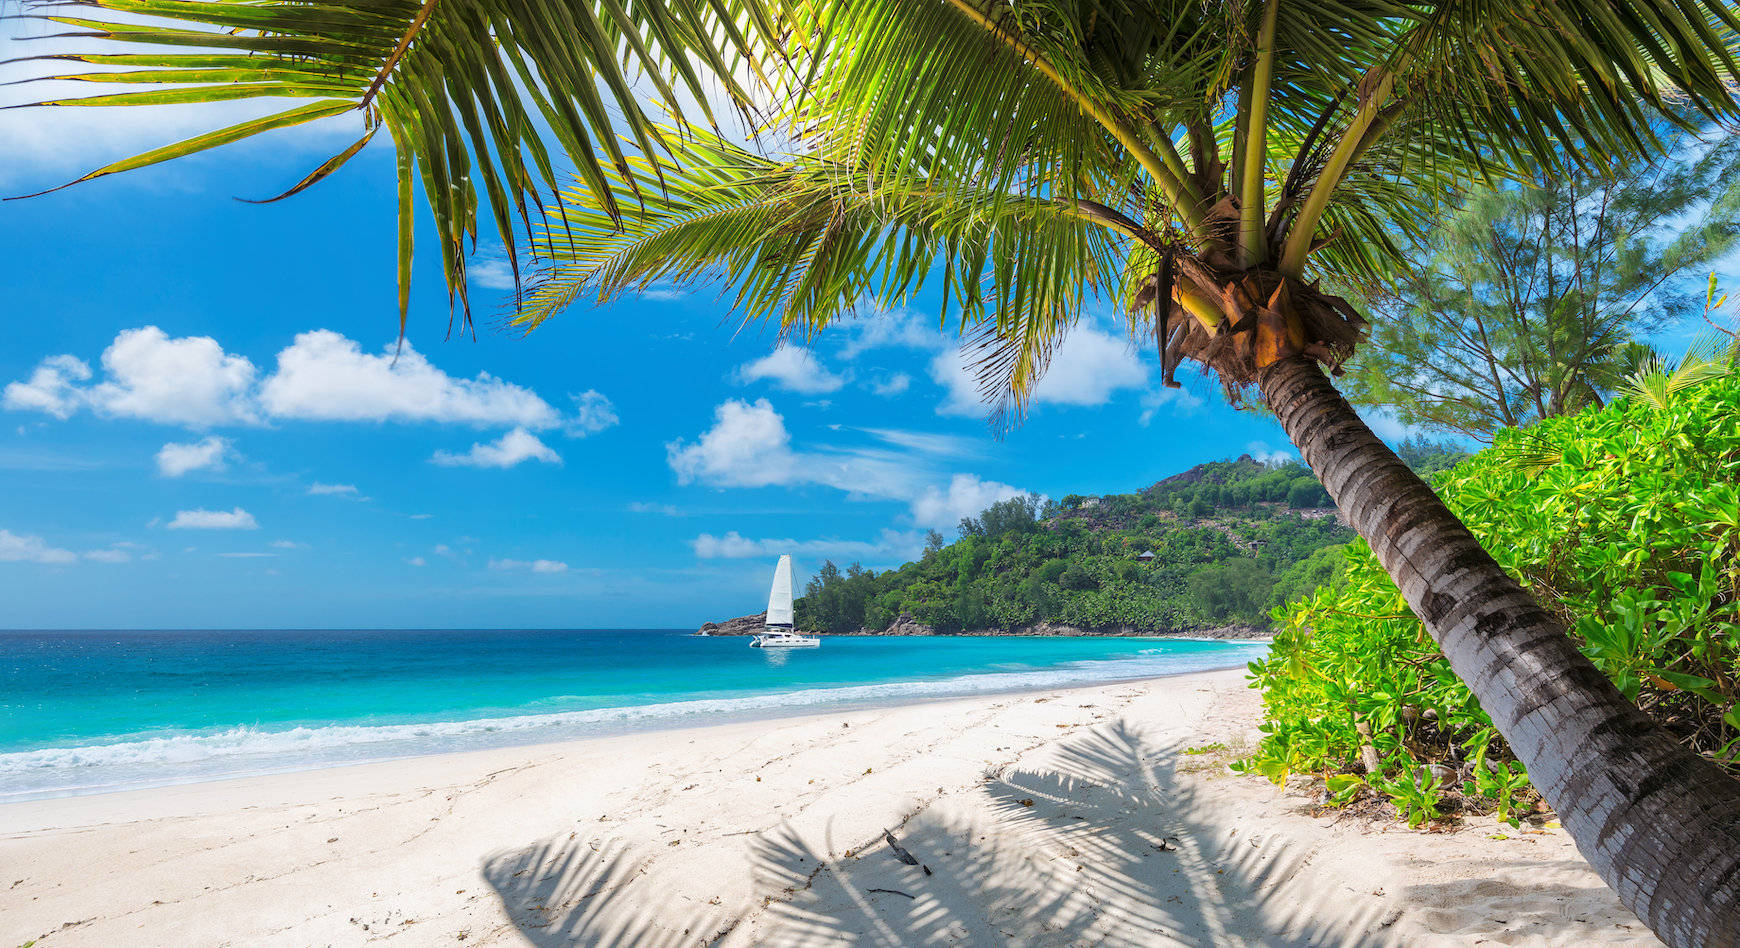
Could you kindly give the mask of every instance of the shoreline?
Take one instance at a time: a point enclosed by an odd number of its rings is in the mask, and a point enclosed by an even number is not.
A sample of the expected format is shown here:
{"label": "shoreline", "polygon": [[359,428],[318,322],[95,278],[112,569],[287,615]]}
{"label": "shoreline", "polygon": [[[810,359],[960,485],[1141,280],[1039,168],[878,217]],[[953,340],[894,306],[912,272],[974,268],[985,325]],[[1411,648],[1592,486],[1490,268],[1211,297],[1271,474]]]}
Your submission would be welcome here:
{"label": "shoreline", "polygon": [[[949,677],[796,688],[566,711],[376,724],[338,723],[273,730],[238,726],[174,737],[64,746],[0,754],[0,762],[9,756],[75,757],[108,754],[120,762],[85,769],[48,767],[11,772],[20,788],[0,791],[0,808],[41,800],[99,795],[322,770],[461,753],[565,744],[574,741],[657,733],[727,724],[747,723],[1026,693],[1042,689],[1089,687],[1223,670],[1242,670],[1250,656],[1242,654],[1211,659],[1207,667],[1185,667],[1157,674],[1131,658],[1104,660],[1100,675],[1090,676],[1081,666],[981,672]],[[127,755],[160,744],[159,754],[180,755],[175,759],[137,761]],[[347,742],[323,745],[316,743],[328,732],[345,735]],[[236,750],[234,745],[250,741],[272,749]],[[207,743],[218,747],[206,757],[191,756]],[[37,777],[37,787],[15,778],[18,774]],[[1258,646],[1264,642],[1242,641],[1225,644]],[[43,785],[58,777],[62,784]]]}
{"label": "shoreline", "polygon": [[349,790],[396,784],[413,771],[463,779],[522,762],[527,754],[588,752],[617,744],[632,747],[637,740],[650,737],[688,742],[736,736],[767,724],[810,724],[822,719],[905,710],[916,711],[983,700],[1062,699],[1079,692],[1096,692],[1118,686],[1149,686],[1180,679],[1242,673],[1242,668],[1231,667],[1115,680],[980,693],[968,696],[943,696],[900,699],[816,711],[809,709],[698,724],[678,724],[632,731],[482,748],[446,750],[308,768],[244,774],[155,786],[136,787],[0,802],[0,844],[9,834],[64,827],[49,822],[39,826],[14,815],[29,809],[70,813],[86,809],[86,800],[92,813],[110,811],[134,814],[144,802],[146,810],[161,810],[170,798],[191,797],[229,798],[237,791],[268,792],[287,800],[318,799],[325,788],[305,789],[295,786],[300,778]]}
{"label": "shoreline", "polygon": [[[0,890],[0,945],[37,939],[39,948],[143,943],[283,945],[354,944],[395,936],[400,944],[814,944],[819,942],[1109,944],[1302,943],[1465,944],[1485,935],[1537,944],[1653,944],[1653,940],[1582,864],[1560,830],[1524,830],[1502,839],[1485,825],[1437,835],[1299,814],[1304,798],[1225,771],[1224,762],[1253,736],[1258,701],[1237,669],[1135,681],[1057,688],[380,762],[317,771],[0,805],[0,862],[15,868]],[[887,829],[920,866],[903,865],[882,837]]]}
{"label": "shoreline", "polygon": [[[1129,626],[1081,627],[1047,622],[1011,629],[1005,628],[950,631],[938,631],[904,616],[884,630],[876,631],[867,627],[849,632],[800,631],[804,634],[830,638],[959,638],[982,637],[1037,638],[1149,638],[1167,640],[1234,642],[1272,642],[1273,630],[1270,626],[1235,623],[1203,629],[1179,630],[1141,630]],[[731,619],[703,623],[692,635],[703,637],[746,637],[760,634],[763,628],[765,612]]]}

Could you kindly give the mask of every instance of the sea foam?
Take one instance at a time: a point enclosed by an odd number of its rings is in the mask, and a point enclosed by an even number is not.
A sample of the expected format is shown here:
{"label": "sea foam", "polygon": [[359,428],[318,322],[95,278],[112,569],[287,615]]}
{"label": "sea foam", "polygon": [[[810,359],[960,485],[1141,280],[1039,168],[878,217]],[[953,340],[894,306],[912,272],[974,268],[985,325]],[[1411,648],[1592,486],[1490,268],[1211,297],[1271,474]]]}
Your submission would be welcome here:
{"label": "sea foam", "polygon": [[[454,751],[529,744],[650,729],[688,726],[883,704],[1116,681],[1227,667],[1233,659],[1247,657],[1246,649],[1193,656],[1146,648],[1135,658],[1078,661],[1043,670],[999,671],[938,678],[690,699],[547,713],[529,713],[434,722],[301,726],[277,729],[243,726],[0,754],[0,802],[184,783]],[[1263,649],[1253,644],[1247,655],[1254,658]]]}

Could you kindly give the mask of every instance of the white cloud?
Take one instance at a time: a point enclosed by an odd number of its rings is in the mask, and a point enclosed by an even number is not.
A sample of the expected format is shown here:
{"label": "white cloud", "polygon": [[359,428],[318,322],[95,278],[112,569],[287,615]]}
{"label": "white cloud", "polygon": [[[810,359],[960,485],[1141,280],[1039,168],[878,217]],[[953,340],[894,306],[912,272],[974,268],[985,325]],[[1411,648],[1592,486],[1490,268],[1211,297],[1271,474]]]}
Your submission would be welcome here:
{"label": "white cloud", "polygon": [[306,548],[308,544],[282,539],[270,541],[269,546],[279,549],[289,550]]}
{"label": "white cloud", "polygon": [[[401,350],[390,344],[378,354],[365,353],[357,343],[329,329],[304,332],[278,354],[276,370],[263,379],[248,358],[229,354],[211,337],[172,337],[154,325],[120,332],[100,357],[104,376],[94,384],[91,366],[69,354],[44,359],[26,380],[10,382],[0,393],[0,408],[44,413],[65,420],[84,407],[104,415],[203,429],[220,425],[259,424],[269,420],[444,423],[537,430],[561,427],[569,437],[585,437],[620,423],[610,399],[593,389],[572,396],[573,415],[564,415],[530,389],[481,373],[470,379],[451,377],[407,344]],[[220,469],[226,452],[209,439],[196,445],[167,445],[159,457],[160,468],[170,477],[202,467]]]}
{"label": "white cloud", "polygon": [[981,397],[978,390],[978,380],[963,361],[963,353],[955,350],[937,352],[929,364],[930,378],[945,389],[945,399],[936,409],[939,415],[975,416],[982,417],[989,413],[990,407]]}
{"label": "white cloud", "polygon": [[733,530],[720,537],[705,533],[701,534],[692,542],[696,555],[701,558],[742,558],[766,555],[771,551],[790,552],[790,547],[796,544],[796,540],[749,540]]}
{"label": "white cloud", "polygon": [[1162,387],[1144,393],[1140,400],[1142,411],[1138,419],[1138,424],[1145,427],[1151,423],[1161,408],[1171,406],[1173,415],[1184,416],[1192,414],[1203,406],[1203,400],[1187,389],[1181,388],[1177,389]]}
{"label": "white cloud", "polygon": [[356,486],[347,484],[330,484],[314,482],[307,489],[307,494],[313,496],[356,496],[360,493]]}
{"label": "white cloud", "polygon": [[[1127,388],[1143,388],[1148,384],[1149,370],[1124,339],[1084,323],[1073,328],[1052,357],[1044,375],[1032,391],[1030,400],[1033,405],[1052,404],[1080,407],[1098,406],[1107,403],[1117,391]],[[946,389],[947,397],[937,410],[940,415],[983,416],[990,410],[978,391],[978,380],[965,361],[965,354],[955,350],[938,353],[930,363],[931,378]]]}
{"label": "white cloud", "polygon": [[1282,448],[1273,448],[1266,442],[1258,440],[1247,443],[1246,450],[1255,460],[1267,465],[1278,465],[1297,459],[1296,453],[1290,449]]}
{"label": "white cloud", "polygon": [[230,423],[251,423],[259,421],[249,394],[257,370],[247,358],[226,354],[216,340],[209,337],[172,338],[155,325],[121,332],[101,357],[107,380],[88,390],[91,403],[100,413],[197,428]]}
{"label": "white cloud", "polygon": [[1393,410],[1388,408],[1369,408],[1361,411],[1361,417],[1378,436],[1393,444],[1423,433],[1427,430],[1424,427],[1405,423],[1396,418]]}
{"label": "white cloud", "polygon": [[849,326],[854,330],[837,351],[841,359],[851,361],[867,351],[885,348],[902,348],[928,350],[950,348],[950,340],[942,332],[939,326],[909,311],[902,310],[893,312],[876,312],[855,320]]}
{"label": "white cloud", "polygon": [[866,428],[861,430],[891,444],[921,453],[943,456],[963,456],[977,453],[977,446],[969,439],[947,434],[899,429]]}
{"label": "white cloud", "polygon": [[101,355],[105,379],[94,386],[79,388],[72,383],[89,381],[93,376],[87,365],[68,354],[44,360],[27,382],[8,385],[4,405],[9,408],[43,411],[63,419],[84,405],[101,414],[201,429],[225,424],[254,424],[261,421],[251,393],[257,370],[247,358],[228,354],[212,337],[171,337],[156,325],[121,331]]}
{"label": "white cloud", "polygon": [[1143,388],[1148,384],[1149,373],[1127,340],[1086,325],[1078,325],[1069,335],[1053,356],[1035,392],[1036,400],[1059,404],[1082,406],[1101,405],[1110,400],[1114,392],[1123,388]]}
{"label": "white cloud", "polygon": [[553,574],[567,571],[570,567],[565,562],[543,559],[527,561],[508,559],[492,559],[488,563],[490,569],[499,570],[524,570],[536,573]]}
{"label": "white cloud", "polygon": [[468,265],[466,272],[468,282],[488,289],[511,290],[516,286],[513,271],[505,256],[487,259]]}
{"label": "white cloud", "polygon": [[737,373],[737,380],[745,384],[763,380],[771,381],[778,388],[802,394],[822,394],[837,391],[849,380],[828,370],[807,347],[781,346],[766,356],[742,366]]}
{"label": "white cloud", "polygon": [[793,452],[783,418],[765,398],[752,403],[732,399],[715,409],[715,424],[693,444],[678,440],[666,444],[669,464],[682,484],[697,482],[723,487],[755,487],[818,484],[839,489],[855,496],[908,500],[920,491],[930,474],[908,454],[865,448],[823,448],[801,453]]}
{"label": "white cloud", "polygon": [[251,559],[256,558],[267,558],[276,557],[278,554],[266,552],[225,552],[216,554],[221,558]]}
{"label": "white cloud", "polygon": [[962,519],[975,516],[995,503],[1025,493],[1020,489],[999,482],[983,480],[972,474],[956,474],[951,480],[946,490],[935,487],[929,488],[912,503],[912,513],[916,522],[924,526],[947,528],[957,526]]}
{"label": "white cloud", "polygon": [[0,401],[8,409],[44,412],[64,420],[84,406],[104,415],[198,428],[227,424],[254,424],[260,420],[251,395],[256,369],[247,358],[227,354],[212,337],[172,337],[156,326],[121,331],[100,357],[106,378],[95,386],[81,387],[94,376],[88,364],[68,354],[43,359],[27,381],[8,384]]}
{"label": "white cloud", "polygon": [[890,375],[873,378],[869,383],[869,387],[874,394],[884,397],[892,397],[906,392],[910,387],[912,381],[911,376],[905,373],[898,372]]}
{"label": "white cloud", "polygon": [[216,436],[208,436],[200,441],[191,443],[168,442],[160,449],[155,458],[160,474],[167,477],[178,477],[195,470],[207,470],[220,471],[226,468],[226,458],[232,451],[231,443],[227,439]]}
{"label": "white cloud", "polygon": [[[694,442],[672,441],[666,445],[669,464],[682,484],[701,483],[721,487],[750,487],[822,485],[846,492],[849,497],[899,500],[913,504],[913,516],[922,523],[933,522],[945,499],[972,484],[984,485],[986,494],[1000,490],[1019,494],[1015,488],[980,480],[972,475],[956,475],[947,492],[934,485],[944,476],[926,455],[964,453],[962,442],[950,437],[889,429],[867,429],[868,433],[909,450],[899,451],[861,447],[826,447],[800,452],[794,451],[782,417],[765,398],[751,403],[732,398],[715,409],[715,423]],[[976,515],[988,501],[967,512]]]}
{"label": "white cloud", "polygon": [[924,537],[921,532],[884,529],[875,541],[859,541],[830,538],[801,541],[793,539],[750,539],[733,530],[720,537],[703,532],[691,542],[697,556],[704,559],[773,556],[787,553],[808,557],[822,557],[846,559],[908,559],[923,549]]}
{"label": "white cloud", "polygon": [[0,406],[10,410],[44,412],[63,420],[75,413],[84,400],[84,392],[75,385],[91,379],[92,371],[86,363],[70,355],[59,355],[46,358],[36,367],[28,381],[8,383],[0,397]]}
{"label": "white cloud", "polygon": [[790,440],[783,419],[765,398],[752,403],[731,398],[715,409],[715,424],[692,445],[679,440],[666,444],[668,462],[682,484],[703,481],[722,486],[753,487],[789,483],[793,476],[794,459],[790,450]]}
{"label": "white cloud", "polygon": [[415,556],[405,560],[406,564],[416,567],[424,567],[427,563],[426,559],[422,556]]}
{"label": "white cloud", "polygon": [[458,466],[508,468],[528,460],[560,464],[560,456],[522,426],[508,432],[494,443],[474,443],[469,451],[461,455],[445,451],[437,451],[431,458],[431,462],[445,466]]}
{"label": "white cloud", "polygon": [[238,506],[231,511],[218,511],[199,509],[178,511],[166,528],[170,529],[258,529],[258,524],[253,515]]}
{"label": "white cloud", "polygon": [[569,395],[574,404],[574,414],[565,425],[565,433],[572,437],[583,437],[600,432],[618,424],[620,420],[610,399],[595,390],[589,390],[577,395]]}
{"label": "white cloud", "polygon": [[72,563],[78,559],[72,551],[49,546],[41,537],[15,534],[0,528],[0,562],[29,562],[53,565]]}
{"label": "white cloud", "polygon": [[90,561],[104,563],[115,564],[129,562],[132,558],[131,553],[124,549],[110,548],[106,549],[88,551],[83,554],[84,558]]}
{"label": "white cloud", "polygon": [[645,502],[631,502],[626,508],[631,512],[649,514],[657,514],[667,516],[680,516],[680,511],[676,506],[669,504]]}
{"label": "white cloud", "polygon": [[556,410],[532,391],[481,372],[475,379],[455,378],[438,369],[406,342],[401,353],[391,344],[379,355],[366,354],[356,342],[328,329],[297,334],[292,345],[279,352],[276,372],[261,384],[260,401],[268,413],[277,418],[336,421],[387,421],[457,423],[476,426],[509,425],[531,428],[550,428],[561,421]]}

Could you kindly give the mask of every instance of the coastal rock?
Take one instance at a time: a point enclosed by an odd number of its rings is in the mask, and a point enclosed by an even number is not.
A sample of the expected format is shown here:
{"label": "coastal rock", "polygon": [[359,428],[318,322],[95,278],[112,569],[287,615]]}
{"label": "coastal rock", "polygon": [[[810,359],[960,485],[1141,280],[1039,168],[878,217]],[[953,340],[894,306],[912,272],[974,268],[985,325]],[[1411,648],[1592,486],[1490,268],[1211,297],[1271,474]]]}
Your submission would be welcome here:
{"label": "coastal rock", "polygon": [[959,633],[969,635],[1058,636],[1141,636],[1205,638],[1229,640],[1246,640],[1267,638],[1271,634],[1268,628],[1245,624],[1233,624],[1201,629],[1144,628],[1125,625],[1083,627],[1060,623],[1041,622],[1031,625],[1008,629],[988,629]]}
{"label": "coastal rock", "polygon": [[911,615],[903,612],[888,628],[879,634],[894,635],[936,635],[934,627],[919,622]]}
{"label": "coastal rock", "polygon": [[1266,626],[1234,623],[1209,629],[1180,632],[1175,634],[1229,640],[1267,639],[1274,633]]}
{"label": "coastal rock", "polygon": [[[1266,639],[1272,634],[1268,627],[1238,623],[1200,629],[1150,629],[1127,626],[1081,627],[1067,624],[1044,622],[1013,628],[991,628],[942,633],[905,612],[883,629],[864,627],[854,632],[825,634],[877,636],[929,636],[942,635],[975,636],[1133,636],[1190,637],[1230,640]],[[700,627],[699,633],[711,636],[752,635],[762,632],[765,621],[765,612],[719,622],[708,622]]]}
{"label": "coastal rock", "polygon": [[765,626],[766,611],[756,614],[726,620],[722,622],[706,622],[699,628],[697,634],[709,636],[743,636],[759,634]]}

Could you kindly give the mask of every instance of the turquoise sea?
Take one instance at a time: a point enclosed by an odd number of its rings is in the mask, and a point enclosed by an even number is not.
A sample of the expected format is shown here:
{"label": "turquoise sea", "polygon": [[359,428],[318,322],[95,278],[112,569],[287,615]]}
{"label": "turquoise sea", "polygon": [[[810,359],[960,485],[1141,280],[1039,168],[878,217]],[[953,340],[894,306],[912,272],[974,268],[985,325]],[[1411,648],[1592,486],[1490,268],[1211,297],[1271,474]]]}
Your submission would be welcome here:
{"label": "turquoise sea", "polygon": [[452,751],[966,695],[1124,680],[1242,665],[1263,653],[1265,645],[1174,639],[1077,637],[828,637],[818,650],[752,650],[744,637],[701,638],[680,630],[526,630],[276,631],[36,631],[0,632],[0,802],[186,782]]}

